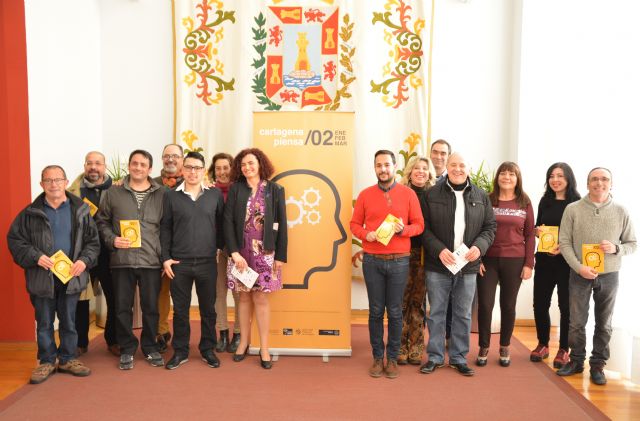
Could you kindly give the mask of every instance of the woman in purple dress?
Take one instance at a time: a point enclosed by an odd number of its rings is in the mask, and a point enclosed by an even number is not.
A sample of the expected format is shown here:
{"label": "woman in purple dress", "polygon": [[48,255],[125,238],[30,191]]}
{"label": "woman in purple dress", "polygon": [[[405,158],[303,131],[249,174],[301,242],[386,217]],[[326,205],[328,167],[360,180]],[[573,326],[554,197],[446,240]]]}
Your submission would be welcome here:
{"label": "woman in purple dress", "polygon": [[[268,346],[269,318],[269,307],[268,294],[282,288],[281,265],[286,262],[287,246],[287,225],[284,187],[268,180],[274,173],[273,165],[265,154],[258,148],[243,149],[234,159],[231,176],[233,183],[228,193],[224,216],[224,231],[226,246],[230,255],[227,271],[228,287],[240,293],[239,317],[240,327],[240,342],[233,358],[237,362],[242,361],[248,351],[251,328],[251,318],[254,308],[258,326],[260,341],[260,361],[263,368],[268,369],[272,367]],[[249,288],[230,273],[234,267],[243,273],[248,267],[257,272],[258,276],[253,286]]]}

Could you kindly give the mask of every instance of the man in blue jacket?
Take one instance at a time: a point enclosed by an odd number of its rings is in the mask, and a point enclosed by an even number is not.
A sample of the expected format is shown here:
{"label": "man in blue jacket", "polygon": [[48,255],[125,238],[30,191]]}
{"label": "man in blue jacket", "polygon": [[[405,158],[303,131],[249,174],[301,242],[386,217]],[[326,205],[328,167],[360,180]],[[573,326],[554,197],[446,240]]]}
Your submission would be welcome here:
{"label": "man in blue jacket", "polygon": [[[43,169],[40,184],[44,191],[16,217],[11,226],[7,238],[9,248],[15,262],[25,270],[26,286],[35,310],[39,364],[32,372],[30,383],[40,384],[56,371],[56,360],[58,360],[57,370],[77,376],[87,376],[92,372],[75,357],[78,337],[75,326],[76,307],[80,294],[87,286],[89,278],[88,271],[96,263],[100,248],[97,228],[87,205],[74,195],[65,192],[68,182],[65,172],[60,166],[52,165]],[[53,273],[54,263],[51,256],[61,249],[72,263],[68,273],[73,277],[65,283]],[[57,314],[59,322],[60,345],[56,346],[54,335],[54,321]]]}

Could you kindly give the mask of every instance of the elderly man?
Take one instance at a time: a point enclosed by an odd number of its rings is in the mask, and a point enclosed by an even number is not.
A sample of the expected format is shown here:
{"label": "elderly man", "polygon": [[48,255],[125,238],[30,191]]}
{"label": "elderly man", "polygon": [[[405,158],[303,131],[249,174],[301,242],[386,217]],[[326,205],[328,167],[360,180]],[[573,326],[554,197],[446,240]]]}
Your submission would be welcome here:
{"label": "elderly man", "polygon": [[[58,360],[57,370],[77,376],[87,376],[92,372],[76,358],[77,336],[75,325],[76,306],[81,292],[87,287],[89,277],[86,270],[95,265],[100,247],[96,226],[87,206],[81,199],[64,191],[68,183],[65,172],[60,166],[53,165],[43,168],[40,184],[44,191],[15,218],[7,236],[9,249],[16,263],[25,269],[26,285],[35,311],[39,365],[32,372],[30,383],[40,384],[56,371],[56,360]],[[52,256],[61,250],[72,261],[71,267],[64,268],[64,263],[52,260]],[[60,346],[56,345],[54,334],[54,322],[57,315],[59,323]]]}
{"label": "elderly man", "polygon": [[[125,177],[122,185],[113,187],[103,193],[97,217],[98,226],[103,242],[111,250],[110,263],[114,284],[117,320],[116,332],[121,353],[119,368],[123,370],[131,370],[134,365],[133,357],[140,343],[145,359],[153,366],[160,367],[164,366],[164,360],[160,354],[156,340],[158,321],[158,295],[160,288],[160,223],[162,216],[162,205],[165,189],[148,176],[152,169],[153,159],[149,152],[142,150],[135,150],[130,154],[128,166],[129,175]],[[132,332],[133,306],[136,287],[139,286],[143,323],[140,342]],[[131,235],[122,232],[122,223],[140,227],[137,233],[134,227]]]}
{"label": "elderly man", "polygon": [[[77,177],[69,187],[68,191],[82,199],[90,206],[91,215],[95,217],[100,201],[103,192],[112,186],[112,179],[106,172],[105,156],[101,152],[91,151],[85,157],[84,172]],[[111,272],[109,268],[109,251],[102,242],[97,264],[90,272],[92,282],[99,281],[106,300],[107,308],[107,315],[104,330],[104,337],[109,351],[119,357],[119,348],[115,331],[115,305]],[[78,333],[78,353],[87,353],[89,340],[89,305],[92,287],[91,282],[81,295],[76,309],[76,329]]]}
{"label": "elderly man", "polygon": [[[427,192],[426,205],[423,210],[425,223],[423,238],[426,278],[430,310],[427,320],[429,335],[427,350],[429,360],[421,366],[420,372],[426,374],[432,373],[436,368],[444,367],[445,339],[445,323],[447,306],[451,296],[453,306],[451,336],[448,350],[450,367],[455,368],[461,375],[472,376],[475,372],[467,364],[471,324],[472,303],[476,287],[476,278],[480,265],[480,257],[485,254],[495,238],[496,224],[490,200],[486,193],[471,183],[468,176],[469,169],[463,156],[454,152],[448,159],[446,180],[438,183]],[[464,245],[469,249],[463,256],[467,263],[455,274],[447,267],[456,264],[454,252]]]}
{"label": "elderly man", "polygon": [[[402,326],[402,303],[409,272],[411,237],[421,234],[424,228],[424,223],[417,195],[408,187],[395,182],[396,166],[395,155],[389,150],[381,150],[375,153],[374,168],[378,183],[365,189],[358,195],[350,225],[352,233],[361,240],[364,252],[363,269],[369,304],[369,330],[374,364],[369,368],[369,375],[376,378],[384,375],[392,379],[398,377],[397,361],[400,349]],[[387,230],[387,235],[392,235],[390,239],[382,237],[377,231],[389,214],[398,219]],[[383,323],[385,310],[388,318],[388,340],[386,348],[387,364],[383,364],[385,352]]]}
{"label": "elderly man", "polygon": [[[610,355],[609,344],[612,331],[611,322],[619,280],[619,272],[621,265],[621,257],[632,253],[636,250],[637,244],[632,222],[626,209],[613,201],[610,192],[612,181],[611,172],[605,168],[597,167],[589,172],[587,180],[588,195],[578,201],[568,205],[563,214],[559,236],[560,251],[571,269],[569,280],[570,321],[569,332],[570,361],[556,372],[561,376],[567,376],[583,372],[586,355],[586,336],[585,327],[588,319],[591,296],[594,301],[595,328],[593,336],[593,346],[589,362],[591,381],[597,385],[607,384],[603,369]],[[604,268],[598,258],[598,268],[583,261],[583,245],[596,244],[604,254]]]}
{"label": "elderly man", "polygon": [[[177,144],[168,144],[163,148],[162,157],[163,167],[161,171],[161,176],[155,178],[154,181],[170,189],[174,189],[184,181],[183,174],[183,149],[181,145]],[[158,299],[158,306],[159,316],[157,338],[160,352],[164,353],[167,349],[168,343],[171,338],[168,319],[170,310],[170,279],[165,273],[162,277],[161,287]]]}

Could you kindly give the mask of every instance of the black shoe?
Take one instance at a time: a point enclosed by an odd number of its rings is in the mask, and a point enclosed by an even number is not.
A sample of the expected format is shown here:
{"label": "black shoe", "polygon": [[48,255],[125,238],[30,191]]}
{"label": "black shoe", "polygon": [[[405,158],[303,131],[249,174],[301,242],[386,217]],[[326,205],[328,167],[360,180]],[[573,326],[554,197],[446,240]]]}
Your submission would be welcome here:
{"label": "black shoe", "polygon": [[158,350],[160,353],[164,353],[167,351],[168,347],[168,341],[164,335],[168,335],[170,339],[171,334],[170,333],[166,333],[166,334],[157,335],[156,339],[157,347],[158,345]]}
{"label": "black shoe", "polygon": [[248,352],[249,345],[247,345],[243,353],[241,354],[234,353],[233,356],[233,361],[235,362],[239,362],[244,360]]}
{"label": "black shoe", "polygon": [[557,375],[562,376],[569,376],[575,374],[581,373],[584,371],[584,367],[583,363],[579,363],[575,361],[570,360],[569,363],[566,364],[559,369],[556,373]]}
{"label": "black shoe", "polygon": [[228,329],[225,329],[220,331],[220,336],[217,343],[214,351],[220,353],[225,351],[228,345],[229,341],[229,333]]}
{"label": "black shoe", "polygon": [[272,364],[271,355],[269,360],[264,360],[262,359],[262,355],[261,353],[259,354],[260,358],[260,363],[262,368],[266,369],[270,369],[272,368]]}
{"label": "black shoe", "polygon": [[174,354],[170,360],[166,363],[165,368],[169,370],[173,370],[184,364],[188,362],[188,357],[179,355],[178,354]]}
{"label": "black shoe", "polygon": [[145,354],[145,358],[149,363],[152,366],[157,367],[161,367],[165,365],[163,358],[159,352],[152,352],[148,354]]}
{"label": "black shoe", "polygon": [[234,332],[231,340],[228,344],[226,351],[229,353],[234,353],[236,352],[240,342],[241,337],[239,333]]}
{"label": "black shoe", "polygon": [[436,368],[440,368],[444,367],[444,363],[436,363],[432,360],[428,360],[427,362],[420,367],[419,372],[425,374],[429,374],[433,372]]}
{"label": "black shoe", "polygon": [[220,361],[216,355],[213,350],[208,350],[202,353],[202,360],[207,363],[208,366],[212,368],[218,368],[220,365]]}
{"label": "black shoe", "polygon": [[597,385],[605,385],[607,382],[607,380],[604,373],[602,368],[598,367],[591,367],[590,370],[590,378],[591,382]]}
{"label": "black shoe", "polygon": [[134,367],[134,362],[133,355],[124,353],[120,355],[119,365],[119,369],[122,370],[130,370]]}
{"label": "black shoe", "polygon": [[449,366],[455,369],[461,374],[464,376],[473,376],[476,372],[465,363],[455,364],[450,363]]}

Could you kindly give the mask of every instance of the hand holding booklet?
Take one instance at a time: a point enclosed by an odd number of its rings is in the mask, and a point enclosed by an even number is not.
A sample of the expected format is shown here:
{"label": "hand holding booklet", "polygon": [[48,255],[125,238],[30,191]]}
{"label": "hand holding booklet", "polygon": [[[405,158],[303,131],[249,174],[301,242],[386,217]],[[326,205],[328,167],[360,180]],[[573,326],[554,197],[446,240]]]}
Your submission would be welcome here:
{"label": "hand holding booklet", "polygon": [[241,273],[234,264],[231,271],[232,275],[242,283],[248,288],[252,288],[256,281],[258,277],[258,273],[249,267],[248,267]]}
{"label": "hand holding booklet", "polygon": [[460,271],[468,262],[464,256],[469,252],[469,248],[463,243],[452,253],[455,257],[456,261],[453,265],[445,265],[450,271],[454,275]]}

